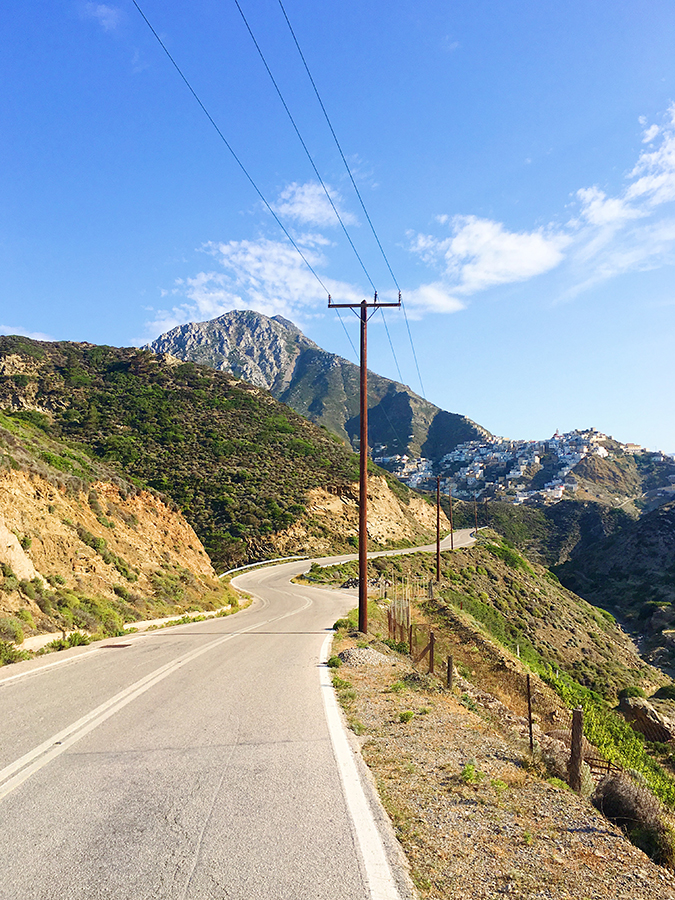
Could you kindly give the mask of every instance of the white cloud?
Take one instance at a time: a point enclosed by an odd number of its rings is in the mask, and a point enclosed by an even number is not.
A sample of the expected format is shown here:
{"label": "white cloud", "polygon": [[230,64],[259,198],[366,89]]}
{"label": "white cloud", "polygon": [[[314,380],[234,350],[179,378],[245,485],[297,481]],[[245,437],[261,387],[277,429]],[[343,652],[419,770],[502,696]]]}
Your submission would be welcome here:
{"label": "white cloud", "polygon": [[[316,182],[308,182],[304,184],[299,184],[294,182],[289,185],[281,192],[277,201],[271,204],[274,211],[282,218],[289,218],[306,225],[322,227],[338,225],[339,223],[335,212],[322,186]],[[356,218],[341,208],[341,196],[327,184],[326,186],[331,200],[346,226],[356,224]]]}
{"label": "white cloud", "polygon": [[89,18],[93,18],[99,22],[105,31],[112,31],[116,29],[122,18],[122,10],[119,8],[97,3],[90,2],[85,4],[84,9],[84,15]]}
{"label": "white cloud", "polygon": [[638,218],[644,215],[642,211],[628,205],[625,199],[617,197],[607,197],[605,193],[595,186],[591,188],[584,188],[577,191],[577,196],[582,205],[581,214],[590,224],[600,226],[618,223],[634,218]]}
{"label": "white cloud", "polygon": [[418,288],[405,292],[404,301],[408,309],[444,313],[451,313],[459,311],[465,308],[465,304],[459,299],[451,294],[442,282],[435,282],[421,285]]}
{"label": "white cloud", "polygon": [[654,139],[660,132],[660,128],[656,124],[652,124],[649,128],[645,130],[642,142],[645,143],[651,143]]}
{"label": "white cloud", "polygon": [[635,179],[628,187],[626,194],[627,200],[642,199],[650,208],[675,200],[675,103],[668,108],[670,123],[659,132],[662,137],[661,144],[654,149],[644,150],[641,154],[635,167],[629,174],[629,178]]}
{"label": "white cloud", "polygon": [[[186,300],[171,308],[158,311],[153,321],[146,324],[151,338],[183,322],[211,319],[233,309],[253,309],[270,316],[281,314],[296,322],[301,322],[327,306],[327,297],[320,284],[295,250],[289,243],[261,239],[212,243],[203,248],[219,264],[219,268],[201,272],[181,282],[179,289]],[[321,280],[334,300],[358,303],[364,296],[360,289],[320,274]],[[324,267],[327,261],[318,247],[328,242],[319,235],[305,235],[303,240],[297,240],[307,261],[317,271]]]}
{"label": "white cloud", "polygon": [[[470,297],[507,285],[521,284],[556,271],[556,293],[560,297],[574,296],[594,284],[631,271],[641,271],[675,263],[675,210],[666,206],[675,200],[675,103],[668,109],[664,124],[648,126],[646,120],[641,120],[645,145],[634,167],[626,174],[622,188],[612,193],[596,185],[584,187],[574,193],[575,214],[564,223],[517,231],[496,220],[470,215],[438,214],[435,219],[436,234],[408,233],[409,250],[431,271],[416,284],[404,285],[403,298],[414,317],[426,312],[451,313],[465,308]],[[213,267],[175,285],[170,293],[182,298],[173,308],[160,310],[148,327],[152,337],[182,322],[215,317],[228,310],[252,308],[269,315],[279,314],[300,322],[323,311],[327,296],[294,248],[284,241],[261,239],[210,243],[204,249],[214,260]],[[334,299],[357,303],[370,291],[324,276],[332,243],[314,228],[335,225],[336,218],[319,183],[292,183],[282,191],[273,207],[279,215],[309,229],[293,238]],[[342,202],[338,192],[330,191],[336,206]],[[344,212],[345,223],[353,224],[354,218]]]}
{"label": "white cloud", "polygon": [[455,216],[451,221],[452,236],[439,239],[429,235],[414,235],[411,248],[426,262],[442,267],[444,291],[449,295],[470,295],[491,287],[528,280],[557,266],[563,258],[563,251],[569,240],[568,235],[540,229],[532,232],[509,232],[501,223],[472,216]]}
{"label": "white cloud", "polygon": [[635,165],[626,175],[622,189],[612,196],[596,185],[578,190],[574,195],[579,211],[565,224],[518,232],[510,231],[503,223],[474,216],[436,215],[438,226],[449,227],[450,235],[408,234],[411,251],[441,276],[438,280],[413,291],[416,308],[450,312],[461,307],[462,299],[501,285],[525,282],[556,269],[563,269],[562,296],[572,296],[601,281],[632,271],[641,271],[675,263],[675,218],[666,205],[675,201],[675,108],[675,103],[668,108],[665,124],[648,126],[645,118],[641,120],[644,143],[650,145],[642,150]]}
{"label": "white cloud", "polygon": [[54,341],[55,339],[50,335],[39,332],[34,332],[22,326],[8,325],[0,324],[0,334],[9,336],[10,335],[19,335],[31,338],[35,340],[44,341]]}

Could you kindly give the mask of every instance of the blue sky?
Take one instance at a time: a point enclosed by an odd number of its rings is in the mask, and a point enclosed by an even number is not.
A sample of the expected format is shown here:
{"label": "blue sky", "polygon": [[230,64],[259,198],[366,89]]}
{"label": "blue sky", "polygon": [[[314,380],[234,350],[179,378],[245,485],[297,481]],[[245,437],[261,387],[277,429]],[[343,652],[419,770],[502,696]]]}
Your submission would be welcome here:
{"label": "blue sky", "polygon": [[[547,438],[554,430],[593,426],[624,440],[675,453],[675,5],[664,0],[575,2],[344,0],[283,2],[401,289],[427,398],[510,438]],[[121,345],[140,344],[180,322],[207,320],[233,307],[289,317],[323,347],[351,358],[352,350],[322,288],[291,247],[179,77],[130,0],[107,3],[5,0],[1,14],[0,163],[4,177],[0,200],[0,332]],[[144,0],[140,5],[261,190],[334,297],[357,301],[373,290],[341,231],[232,0]],[[239,1],[381,298],[395,290],[318,106],[277,0]],[[386,313],[397,361],[378,318],[370,330],[370,367],[422,391],[401,312]],[[344,317],[356,344],[356,319]]]}

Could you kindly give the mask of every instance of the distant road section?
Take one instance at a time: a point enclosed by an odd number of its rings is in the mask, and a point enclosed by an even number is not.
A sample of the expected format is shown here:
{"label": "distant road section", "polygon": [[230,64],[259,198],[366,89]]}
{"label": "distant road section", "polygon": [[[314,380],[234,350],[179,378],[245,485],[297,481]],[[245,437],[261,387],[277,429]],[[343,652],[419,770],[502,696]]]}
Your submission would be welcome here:
{"label": "distant road section", "polygon": [[352,594],[290,584],[290,577],[307,569],[312,560],[290,562],[236,576],[236,585],[255,596],[250,608],[234,616],[101,642],[0,669],[0,839],[4,864],[0,868],[0,900],[83,900],[117,898],[128,900],[254,900],[402,900],[411,896],[391,833],[340,721],[327,670],[320,664],[332,623],[354,604]]}

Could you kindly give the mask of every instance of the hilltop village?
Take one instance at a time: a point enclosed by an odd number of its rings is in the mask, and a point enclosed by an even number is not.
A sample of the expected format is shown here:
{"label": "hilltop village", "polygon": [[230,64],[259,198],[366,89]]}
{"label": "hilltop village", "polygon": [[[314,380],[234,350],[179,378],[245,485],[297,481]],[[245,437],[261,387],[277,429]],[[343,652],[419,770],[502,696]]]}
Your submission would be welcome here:
{"label": "hilltop village", "polygon": [[[419,489],[435,489],[436,477],[440,475],[442,491],[461,499],[497,499],[518,504],[528,503],[537,505],[555,503],[567,496],[574,496],[580,488],[580,479],[575,472],[576,467],[588,457],[610,461],[633,456],[644,465],[672,462],[671,458],[659,451],[651,452],[634,443],[622,444],[601,432],[591,428],[563,433],[556,432],[550,439],[543,441],[514,441],[495,436],[463,443],[442,457],[437,464],[427,458],[412,458],[405,455],[375,457],[375,462],[387,469],[411,487]],[[675,476],[670,476],[670,484],[655,489],[653,500],[663,501],[675,498]]]}

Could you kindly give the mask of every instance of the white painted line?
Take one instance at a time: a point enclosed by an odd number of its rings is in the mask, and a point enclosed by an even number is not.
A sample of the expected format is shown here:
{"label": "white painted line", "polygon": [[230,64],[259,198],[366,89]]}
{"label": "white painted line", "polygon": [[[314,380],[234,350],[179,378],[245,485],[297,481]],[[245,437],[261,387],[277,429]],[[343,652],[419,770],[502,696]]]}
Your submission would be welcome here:
{"label": "white painted line", "polygon": [[77,661],[99,651],[99,646],[79,654],[62,658],[34,669],[29,669],[8,677],[0,679],[0,686],[22,678],[40,673],[57,666]]}
{"label": "white painted line", "polygon": [[274,622],[283,620],[302,611],[312,604],[311,599],[307,599],[303,605],[297,609],[280,616],[273,616],[264,621],[226,635],[200,648],[184,654],[155,670],[115,695],[96,708],[0,771],[0,801],[50,762],[129,703],[136,699],[184,665],[236,637]]}
{"label": "white painted line", "polygon": [[[344,731],[332,683],[330,671],[324,664],[319,669],[327,722],[348,808],[354,825],[366,872],[371,900],[401,900],[385,851],[381,836],[364,792],[353,755]],[[329,634],[322,645],[320,663],[326,663],[333,636]]]}

